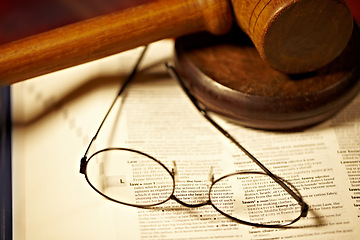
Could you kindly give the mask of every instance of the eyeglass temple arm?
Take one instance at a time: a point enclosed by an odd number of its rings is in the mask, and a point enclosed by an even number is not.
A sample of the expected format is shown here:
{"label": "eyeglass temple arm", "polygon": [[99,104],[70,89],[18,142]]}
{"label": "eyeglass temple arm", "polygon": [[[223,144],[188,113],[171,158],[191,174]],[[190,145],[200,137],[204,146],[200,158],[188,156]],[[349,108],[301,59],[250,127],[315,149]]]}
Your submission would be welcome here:
{"label": "eyeglass temple arm", "polygon": [[176,70],[174,66],[173,66],[168,63],[166,63],[166,67],[170,70],[170,74],[176,79],[177,79],[182,88],[199,112],[219,131],[227,138],[229,139],[239,148],[261,168],[269,175],[274,175],[260,162],[249,152],[241,145],[226,131],[221,127],[207,114],[207,110],[201,107],[198,103],[197,99],[192,95],[184,84]]}
{"label": "eyeglass temple arm", "polygon": [[81,159],[80,168],[80,173],[85,173],[87,155],[91,146],[96,139],[99,133],[107,118],[116,102],[118,98],[123,92],[131,81],[132,81],[136,74],[139,66],[143,58],[148,47],[148,45],[146,45],[142,51],[136,63],[131,72],[128,76],[118,92],[107,112],[96,132],[94,136],[90,142],[86,150],[84,155]]}
{"label": "eyeglass temple arm", "polygon": [[184,91],[194,105],[203,116],[218,130],[227,138],[232,142],[252,160],[267,174],[275,181],[280,185],[299,203],[301,203],[302,209],[302,215],[306,215],[308,207],[306,203],[292,190],[285,184],[275,175],[269,170],[249,152],[235,139],[225,130],[219,125],[207,114],[207,110],[201,107],[198,103],[197,99],[192,95],[188,89],[184,84],[174,66],[167,62],[165,64],[171,76],[177,80]]}

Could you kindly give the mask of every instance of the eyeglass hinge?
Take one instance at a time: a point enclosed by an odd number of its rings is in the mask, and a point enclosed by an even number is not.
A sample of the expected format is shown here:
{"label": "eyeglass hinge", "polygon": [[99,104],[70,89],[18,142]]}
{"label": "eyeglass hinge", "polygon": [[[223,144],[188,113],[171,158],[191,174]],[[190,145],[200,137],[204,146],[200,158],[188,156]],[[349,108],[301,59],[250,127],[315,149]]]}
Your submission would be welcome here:
{"label": "eyeglass hinge", "polygon": [[309,208],[308,203],[307,205],[304,201],[303,203],[302,207],[301,211],[302,209],[301,216],[302,217],[306,217],[308,213]]}
{"label": "eyeglass hinge", "polygon": [[85,174],[87,159],[87,157],[85,156],[81,158],[80,165],[80,173]]}

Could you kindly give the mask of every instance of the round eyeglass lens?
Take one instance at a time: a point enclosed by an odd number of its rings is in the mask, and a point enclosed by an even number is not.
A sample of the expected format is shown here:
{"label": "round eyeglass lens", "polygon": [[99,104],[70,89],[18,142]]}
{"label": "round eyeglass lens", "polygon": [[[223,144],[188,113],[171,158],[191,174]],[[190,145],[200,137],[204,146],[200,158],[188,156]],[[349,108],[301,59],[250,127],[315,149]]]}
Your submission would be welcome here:
{"label": "round eyeglass lens", "polygon": [[86,169],[86,177],[88,182],[97,192],[113,201],[129,205],[144,207],[160,204],[168,200],[174,192],[174,181],[172,176],[168,169],[161,163],[152,157],[141,152],[129,149],[119,148],[113,148],[111,149],[105,149],[96,153],[89,158]]}
{"label": "round eyeglass lens", "polygon": [[[251,224],[272,225],[285,225],[290,223],[299,218],[301,213],[301,207],[297,201],[281,186],[270,177],[262,172],[240,172],[234,174],[228,175],[216,181],[210,189],[210,200],[215,208],[221,213],[225,215]],[[297,190],[287,184],[292,190],[297,193]],[[285,183],[282,179],[281,181]]]}

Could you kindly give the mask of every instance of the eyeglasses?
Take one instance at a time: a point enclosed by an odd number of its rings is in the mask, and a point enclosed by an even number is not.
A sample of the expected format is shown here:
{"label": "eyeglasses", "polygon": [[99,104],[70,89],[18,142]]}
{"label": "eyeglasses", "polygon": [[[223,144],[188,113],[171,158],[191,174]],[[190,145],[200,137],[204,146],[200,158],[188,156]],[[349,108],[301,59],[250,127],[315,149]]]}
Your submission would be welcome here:
{"label": "eyeglasses", "polygon": [[147,47],[145,47],[132,71],[121,87],[100,125],[95,135],[90,142],[80,164],[80,173],[84,174],[87,182],[96,192],[109,200],[132,207],[149,208],[165,203],[171,199],[186,207],[194,208],[209,205],[221,214],[239,223],[259,227],[268,227],[272,228],[288,226],[307,216],[308,206],[297,189],[286,180],[274,174],[270,171],[250,153],[233,137],[211,118],[207,111],[188,90],[174,67],[166,62],[166,66],[171,76],[178,81],[183,90],[200,113],[219,131],[264,171],[240,171],[225,175],[215,180],[213,174],[210,174],[210,185],[207,191],[207,199],[199,203],[188,203],[175,196],[175,189],[177,181],[177,169],[175,161],[173,167],[170,171],[161,161],[143,152],[134,149],[115,147],[102,149],[87,157],[89,150],[99,133],[114,105],[136,74],[139,65],[144,56]]}

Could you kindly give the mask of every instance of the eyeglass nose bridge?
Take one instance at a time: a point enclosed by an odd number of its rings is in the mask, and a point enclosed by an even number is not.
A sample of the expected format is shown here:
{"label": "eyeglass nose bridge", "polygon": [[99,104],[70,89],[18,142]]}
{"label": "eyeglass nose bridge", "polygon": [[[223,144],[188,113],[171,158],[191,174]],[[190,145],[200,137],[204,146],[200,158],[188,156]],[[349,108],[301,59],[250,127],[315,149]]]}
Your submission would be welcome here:
{"label": "eyeglass nose bridge", "polygon": [[[207,182],[208,190],[209,188],[207,200],[200,203],[192,204],[187,203],[181,200],[173,194],[170,198],[171,199],[182,205],[186,207],[193,208],[201,207],[207,205],[211,205],[210,196],[210,188],[212,184],[213,184],[215,180],[213,172],[213,166],[211,166],[209,172]],[[174,188],[176,188],[176,184],[178,181],[178,170],[176,162],[177,161],[173,161],[173,167],[171,170],[172,176],[173,174],[174,184]]]}

